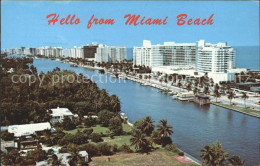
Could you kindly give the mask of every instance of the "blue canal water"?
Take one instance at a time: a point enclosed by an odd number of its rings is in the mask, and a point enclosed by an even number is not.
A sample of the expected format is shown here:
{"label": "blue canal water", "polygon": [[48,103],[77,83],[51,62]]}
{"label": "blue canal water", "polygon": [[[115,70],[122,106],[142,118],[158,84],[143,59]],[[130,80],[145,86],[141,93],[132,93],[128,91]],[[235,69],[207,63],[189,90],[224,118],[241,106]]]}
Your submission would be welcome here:
{"label": "blue canal water", "polygon": [[[157,122],[162,119],[168,119],[169,124],[173,126],[174,133],[172,137],[174,143],[178,145],[179,148],[198,159],[199,159],[200,151],[206,144],[211,144],[217,140],[222,144],[223,148],[232,154],[236,154],[247,160],[246,161],[246,165],[258,165],[260,153],[259,150],[260,123],[260,119],[242,114],[237,112],[212,105],[204,107],[199,106],[192,103],[187,103],[174,100],[171,97],[161,93],[157,89],[150,87],[142,86],[138,83],[129,80],[125,81],[119,80],[107,75],[101,75],[103,83],[97,81],[98,86],[107,90],[111,94],[115,94],[119,97],[122,104],[121,110],[126,114],[131,122],[145,117],[149,115]],[[96,75],[95,81],[99,75],[97,71],[78,67],[72,67],[68,64],[62,63],[58,61],[42,59],[34,59],[34,66],[36,66],[39,72],[43,71],[44,72],[50,71],[57,67],[61,69],[73,70],[77,73],[81,73],[89,77]],[[106,82],[106,78],[109,80]]]}

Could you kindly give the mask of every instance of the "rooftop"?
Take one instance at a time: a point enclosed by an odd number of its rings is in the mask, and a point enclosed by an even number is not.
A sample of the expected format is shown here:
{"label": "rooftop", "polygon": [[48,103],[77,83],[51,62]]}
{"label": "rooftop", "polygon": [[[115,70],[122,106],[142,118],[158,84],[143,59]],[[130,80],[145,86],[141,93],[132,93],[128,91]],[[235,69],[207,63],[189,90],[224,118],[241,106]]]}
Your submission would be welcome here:
{"label": "rooftop", "polygon": [[50,130],[51,128],[51,126],[49,122],[45,122],[43,123],[28,124],[18,125],[14,125],[8,126],[8,132],[10,133],[14,133],[14,136],[17,137],[28,135],[35,134],[36,131]]}
{"label": "rooftop", "polygon": [[52,111],[51,116],[55,117],[56,116],[73,116],[73,113],[67,108],[60,108],[58,107],[50,110]]}

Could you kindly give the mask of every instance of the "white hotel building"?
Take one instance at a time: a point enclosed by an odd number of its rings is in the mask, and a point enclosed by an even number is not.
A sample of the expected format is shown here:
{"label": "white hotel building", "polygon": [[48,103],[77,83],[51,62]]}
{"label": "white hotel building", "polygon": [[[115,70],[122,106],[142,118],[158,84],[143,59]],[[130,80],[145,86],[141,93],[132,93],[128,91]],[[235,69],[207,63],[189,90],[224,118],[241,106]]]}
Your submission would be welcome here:
{"label": "white hotel building", "polygon": [[215,44],[205,43],[204,40],[200,40],[197,44],[197,53],[196,70],[199,72],[203,72],[203,73],[207,72],[218,73],[225,73],[229,70],[234,68],[235,66],[235,50],[229,46],[225,43],[219,43]]}
{"label": "white hotel building", "polygon": [[126,59],[126,47],[120,46],[109,46],[101,44],[100,43],[95,54],[95,61],[98,62],[102,63],[103,62],[110,62],[114,63],[117,62],[121,62]]}
{"label": "white hotel building", "polygon": [[133,65],[142,65],[151,67],[153,72],[161,71],[170,74],[176,73],[178,74],[197,77],[197,76],[206,74],[207,72],[209,77],[213,79],[215,83],[222,81],[233,81],[235,77],[235,73],[239,73],[242,71],[246,71],[246,69],[235,69],[235,50],[226,43],[219,43],[215,44],[207,43],[203,40],[201,40],[195,43],[182,43],[166,42],[162,45],[152,45],[150,41],[144,40],[142,47],[134,47],[133,52]]}
{"label": "white hotel building", "polygon": [[165,41],[163,45],[152,45],[150,41],[146,40],[143,41],[143,46],[141,47],[134,47],[133,54],[133,64],[136,65],[142,65],[151,67],[162,66],[191,66],[195,67],[196,57],[196,43],[182,43],[166,42]]}

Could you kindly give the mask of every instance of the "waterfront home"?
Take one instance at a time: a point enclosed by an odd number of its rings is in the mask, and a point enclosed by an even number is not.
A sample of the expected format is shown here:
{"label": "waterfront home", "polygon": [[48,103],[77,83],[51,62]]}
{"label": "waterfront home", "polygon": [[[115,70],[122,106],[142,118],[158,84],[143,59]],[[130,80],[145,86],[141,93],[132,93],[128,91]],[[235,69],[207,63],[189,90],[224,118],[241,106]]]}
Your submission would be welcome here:
{"label": "waterfront home", "polygon": [[197,94],[199,95],[195,95],[194,102],[200,104],[201,105],[210,104],[210,98],[204,94]]}
{"label": "waterfront home", "polygon": [[44,122],[42,123],[28,124],[18,125],[14,125],[8,126],[8,131],[9,133],[13,133],[14,135],[14,137],[19,137],[32,135],[36,135],[36,132],[41,131],[47,130],[51,130],[51,126],[49,122]]}
{"label": "waterfront home", "polygon": [[71,120],[75,115],[67,108],[62,108],[56,107],[58,108],[50,109],[50,111],[49,111],[52,118],[51,119],[51,123],[54,124],[54,123],[63,121],[63,120],[65,117],[69,117]]}
{"label": "waterfront home", "polygon": [[184,92],[186,93],[181,93],[177,94],[177,99],[181,101],[193,101],[195,96],[192,92]]}
{"label": "waterfront home", "polygon": [[42,123],[28,124],[18,125],[14,125],[8,126],[8,132],[14,134],[14,146],[11,147],[17,148],[22,150],[29,149],[33,149],[37,148],[38,144],[38,140],[36,139],[35,135],[37,135],[37,132],[48,130],[51,130],[51,126],[49,122],[46,122]]}

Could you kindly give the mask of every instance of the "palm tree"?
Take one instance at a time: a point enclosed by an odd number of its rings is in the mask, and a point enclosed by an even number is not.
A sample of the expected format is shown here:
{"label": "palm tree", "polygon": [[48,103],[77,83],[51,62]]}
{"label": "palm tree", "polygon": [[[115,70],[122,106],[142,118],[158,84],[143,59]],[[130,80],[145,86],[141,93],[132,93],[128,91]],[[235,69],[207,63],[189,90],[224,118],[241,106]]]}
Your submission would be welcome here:
{"label": "palm tree", "polygon": [[150,136],[153,131],[155,126],[153,124],[154,121],[152,120],[150,116],[145,116],[147,117],[143,120],[142,125],[143,130],[146,134],[146,135]]}
{"label": "palm tree", "polygon": [[230,93],[229,91],[228,98],[230,101],[230,106],[231,104],[232,99],[234,99],[235,95],[232,91]]}
{"label": "palm tree", "polygon": [[189,91],[188,92],[192,89],[191,87],[191,83],[188,83],[187,87],[185,88]]}
{"label": "palm tree", "polygon": [[193,90],[193,93],[196,95],[198,92],[199,91],[197,87],[196,86]]}
{"label": "palm tree", "polygon": [[228,160],[231,164],[233,166],[243,166],[245,162],[245,160],[242,160],[240,156],[234,155],[233,156],[228,159]]}
{"label": "palm tree", "polygon": [[140,81],[142,79],[142,75],[140,73],[139,77]]}
{"label": "palm tree", "polygon": [[221,96],[218,90],[215,90],[213,95],[215,98],[217,103],[217,98],[219,98]]}
{"label": "palm tree", "polygon": [[150,75],[148,75],[149,83],[150,81],[150,80],[152,76]]}
{"label": "palm tree", "polygon": [[150,144],[150,142],[146,139],[144,134],[142,134],[141,130],[136,130],[132,132],[132,138],[130,138],[131,146],[135,146],[135,149],[138,150],[142,151],[147,150],[147,149]]}
{"label": "palm tree", "polygon": [[164,81],[166,85],[167,88],[167,86],[168,81],[166,77]]}
{"label": "palm tree", "polygon": [[246,100],[250,97],[246,94],[248,93],[242,92],[242,97],[244,100],[244,104],[246,108]]}
{"label": "palm tree", "polygon": [[214,156],[214,154],[210,146],[208,145],[207,145],[201,150],[201,154],[200,156],[202,160],[203,164],[210,165],[210,166],[213,165],[214,161],[213,162]]}
{"label": "palm tree", "polygon": [[162,85],[163,80],[161,79],[163,78],[159,79],[159,81],[161,84]]}
{"label": "palm tree", "polygon": [[110,105],[112,108],[114,112],[118,113],[120,111],[121,107],[120,100],[119,99],[116,95],[112,95],[110,98]]}
{"label": "palm tree", "polygon": [[207,145],[201,150],[201,154],[200,157],[202,158],[202,162],[207,165],[210,166],[224,166],[228,156],[228,153],[223,150],[221,144],[217,141],[211,146]]}
{"label": "palm tree", "polygon": [[173,134],[172,126],[171,126],[167,124],[167,120],[165,119],[161,120],[160,120],[158,125],[157,125],[159,133],[161,136],[161,137],[165,137],[169,136]]}
{"label": "palm tree", "polygon": [[205,86],[203,92],[203,93],[208,94],[210,93],[209,88],[208,86]]}
{"label": "palm tree", "polygon": [[219,85],[216,83],[214,87],[214,90],[219,90]]}
{"label": "palm tree", "polygon": [[228,153],[223,150],[221,144],[217,141],[212,145],[212,149],[214,153],[214,159],[215,159],[214,163],[215,165],[224,166],[224,162],[225,162],[228,156]]}
{"label": "palm tree", "polygon": [[223,84],[220,88],[223,93],[225,94],[226,86],[224,85]]}

